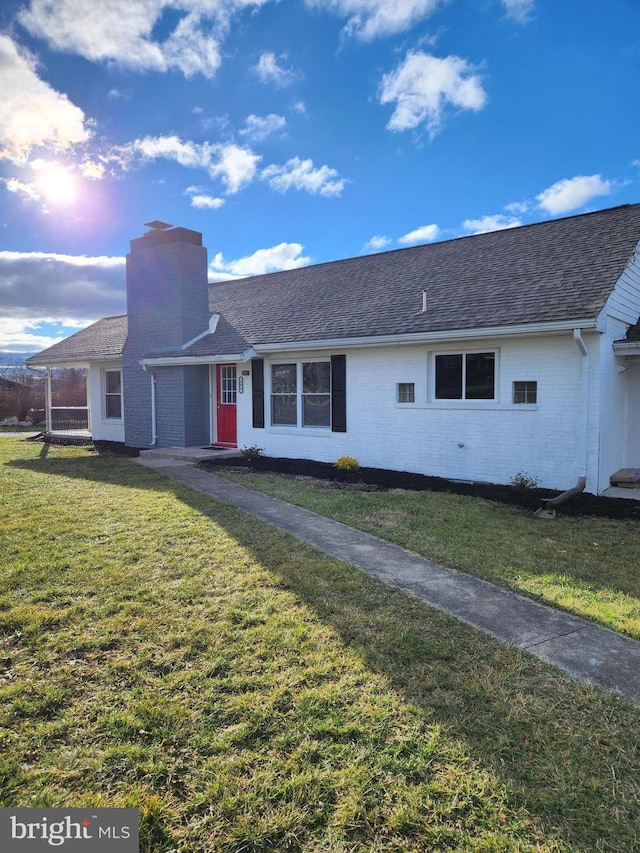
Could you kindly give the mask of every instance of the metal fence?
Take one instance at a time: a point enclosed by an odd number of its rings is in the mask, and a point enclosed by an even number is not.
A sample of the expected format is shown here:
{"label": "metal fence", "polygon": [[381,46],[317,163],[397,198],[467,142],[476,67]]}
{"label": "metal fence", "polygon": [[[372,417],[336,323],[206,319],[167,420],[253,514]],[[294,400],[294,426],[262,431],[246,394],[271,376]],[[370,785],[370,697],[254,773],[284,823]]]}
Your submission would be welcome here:
{"label": "metal fence", "polygon": [[67,407],[51,407],[51,421],[50,430],[52,433],[79,434],[90,435],[89,416],[89,407],[82,407],[69,406]]}

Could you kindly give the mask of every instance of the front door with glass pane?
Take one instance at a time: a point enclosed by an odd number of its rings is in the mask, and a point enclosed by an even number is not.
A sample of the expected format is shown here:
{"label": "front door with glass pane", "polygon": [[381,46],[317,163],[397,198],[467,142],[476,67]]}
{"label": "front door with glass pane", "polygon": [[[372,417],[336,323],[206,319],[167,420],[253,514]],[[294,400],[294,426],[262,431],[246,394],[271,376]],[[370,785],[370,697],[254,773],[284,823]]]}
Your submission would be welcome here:
{"label": "front door with glass pane", "polygon": [[235,364],[218,364],[216,368],[216,404],[217,440],[213,443],[217,445],[236,446],[237,440],[236,409],[237,381]]}

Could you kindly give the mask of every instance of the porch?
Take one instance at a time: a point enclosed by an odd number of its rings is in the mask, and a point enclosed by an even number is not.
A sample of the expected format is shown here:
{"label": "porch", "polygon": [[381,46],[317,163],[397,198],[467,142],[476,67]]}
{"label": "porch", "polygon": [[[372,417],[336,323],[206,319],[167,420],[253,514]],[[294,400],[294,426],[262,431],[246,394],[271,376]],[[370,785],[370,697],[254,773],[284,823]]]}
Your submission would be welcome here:
{"label": "porch", "polygon": [[242,455],[238,449],[207,447],[174,447],[172,448],[153,448],[140,451],[139,458],[141,463],[150,466],[168,464],[175,462],[195,464],[207,459],[238,458]]}

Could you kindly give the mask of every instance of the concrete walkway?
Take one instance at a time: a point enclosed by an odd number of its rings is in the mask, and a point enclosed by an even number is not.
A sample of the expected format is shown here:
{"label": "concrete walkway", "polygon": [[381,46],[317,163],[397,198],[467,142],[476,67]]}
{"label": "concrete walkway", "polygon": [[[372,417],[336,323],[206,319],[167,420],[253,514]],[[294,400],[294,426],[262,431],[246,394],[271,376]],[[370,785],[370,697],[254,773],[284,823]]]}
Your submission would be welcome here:
{"label": "concrete walkway", "polygon": [[640,643],[575,616],[557,610],[458,571],[446,568],[366,533],[355,530],[343,524],[227,481],[217,475],[198,469],[184,460],[141,457],[135,461],[203,493],[235,506],[313,545],[331,556],[352,564],[386,584],[404,589],[428,604],[455,617],[500,640],[532,653],[543,660],[560,668],[574,678],[589,681],[606,690],[618,692],[640,707]]}

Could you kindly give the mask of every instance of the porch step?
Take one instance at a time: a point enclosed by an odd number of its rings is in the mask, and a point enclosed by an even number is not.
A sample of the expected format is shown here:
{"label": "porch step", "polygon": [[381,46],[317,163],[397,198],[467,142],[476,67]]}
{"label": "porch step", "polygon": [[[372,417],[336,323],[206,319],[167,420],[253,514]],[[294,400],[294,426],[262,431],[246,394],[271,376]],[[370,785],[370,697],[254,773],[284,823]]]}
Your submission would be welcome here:
{"label": "porch step", "polygon": [[633,489],[640,488],[640,468],[624,468],[621,469],[610,477],[611,486],[616,487]]}
{"label": "porch step", "polygon": [[239,457],[240,453],[238,449],[223,449],[196,447],[192,447],[182,448],[176,447],[174,448],[154,448],[140,451],[140,458],[146,460],[171,460],[196,464],[201,461],[214,458],[218,459],[223,458],[228,458]]}

